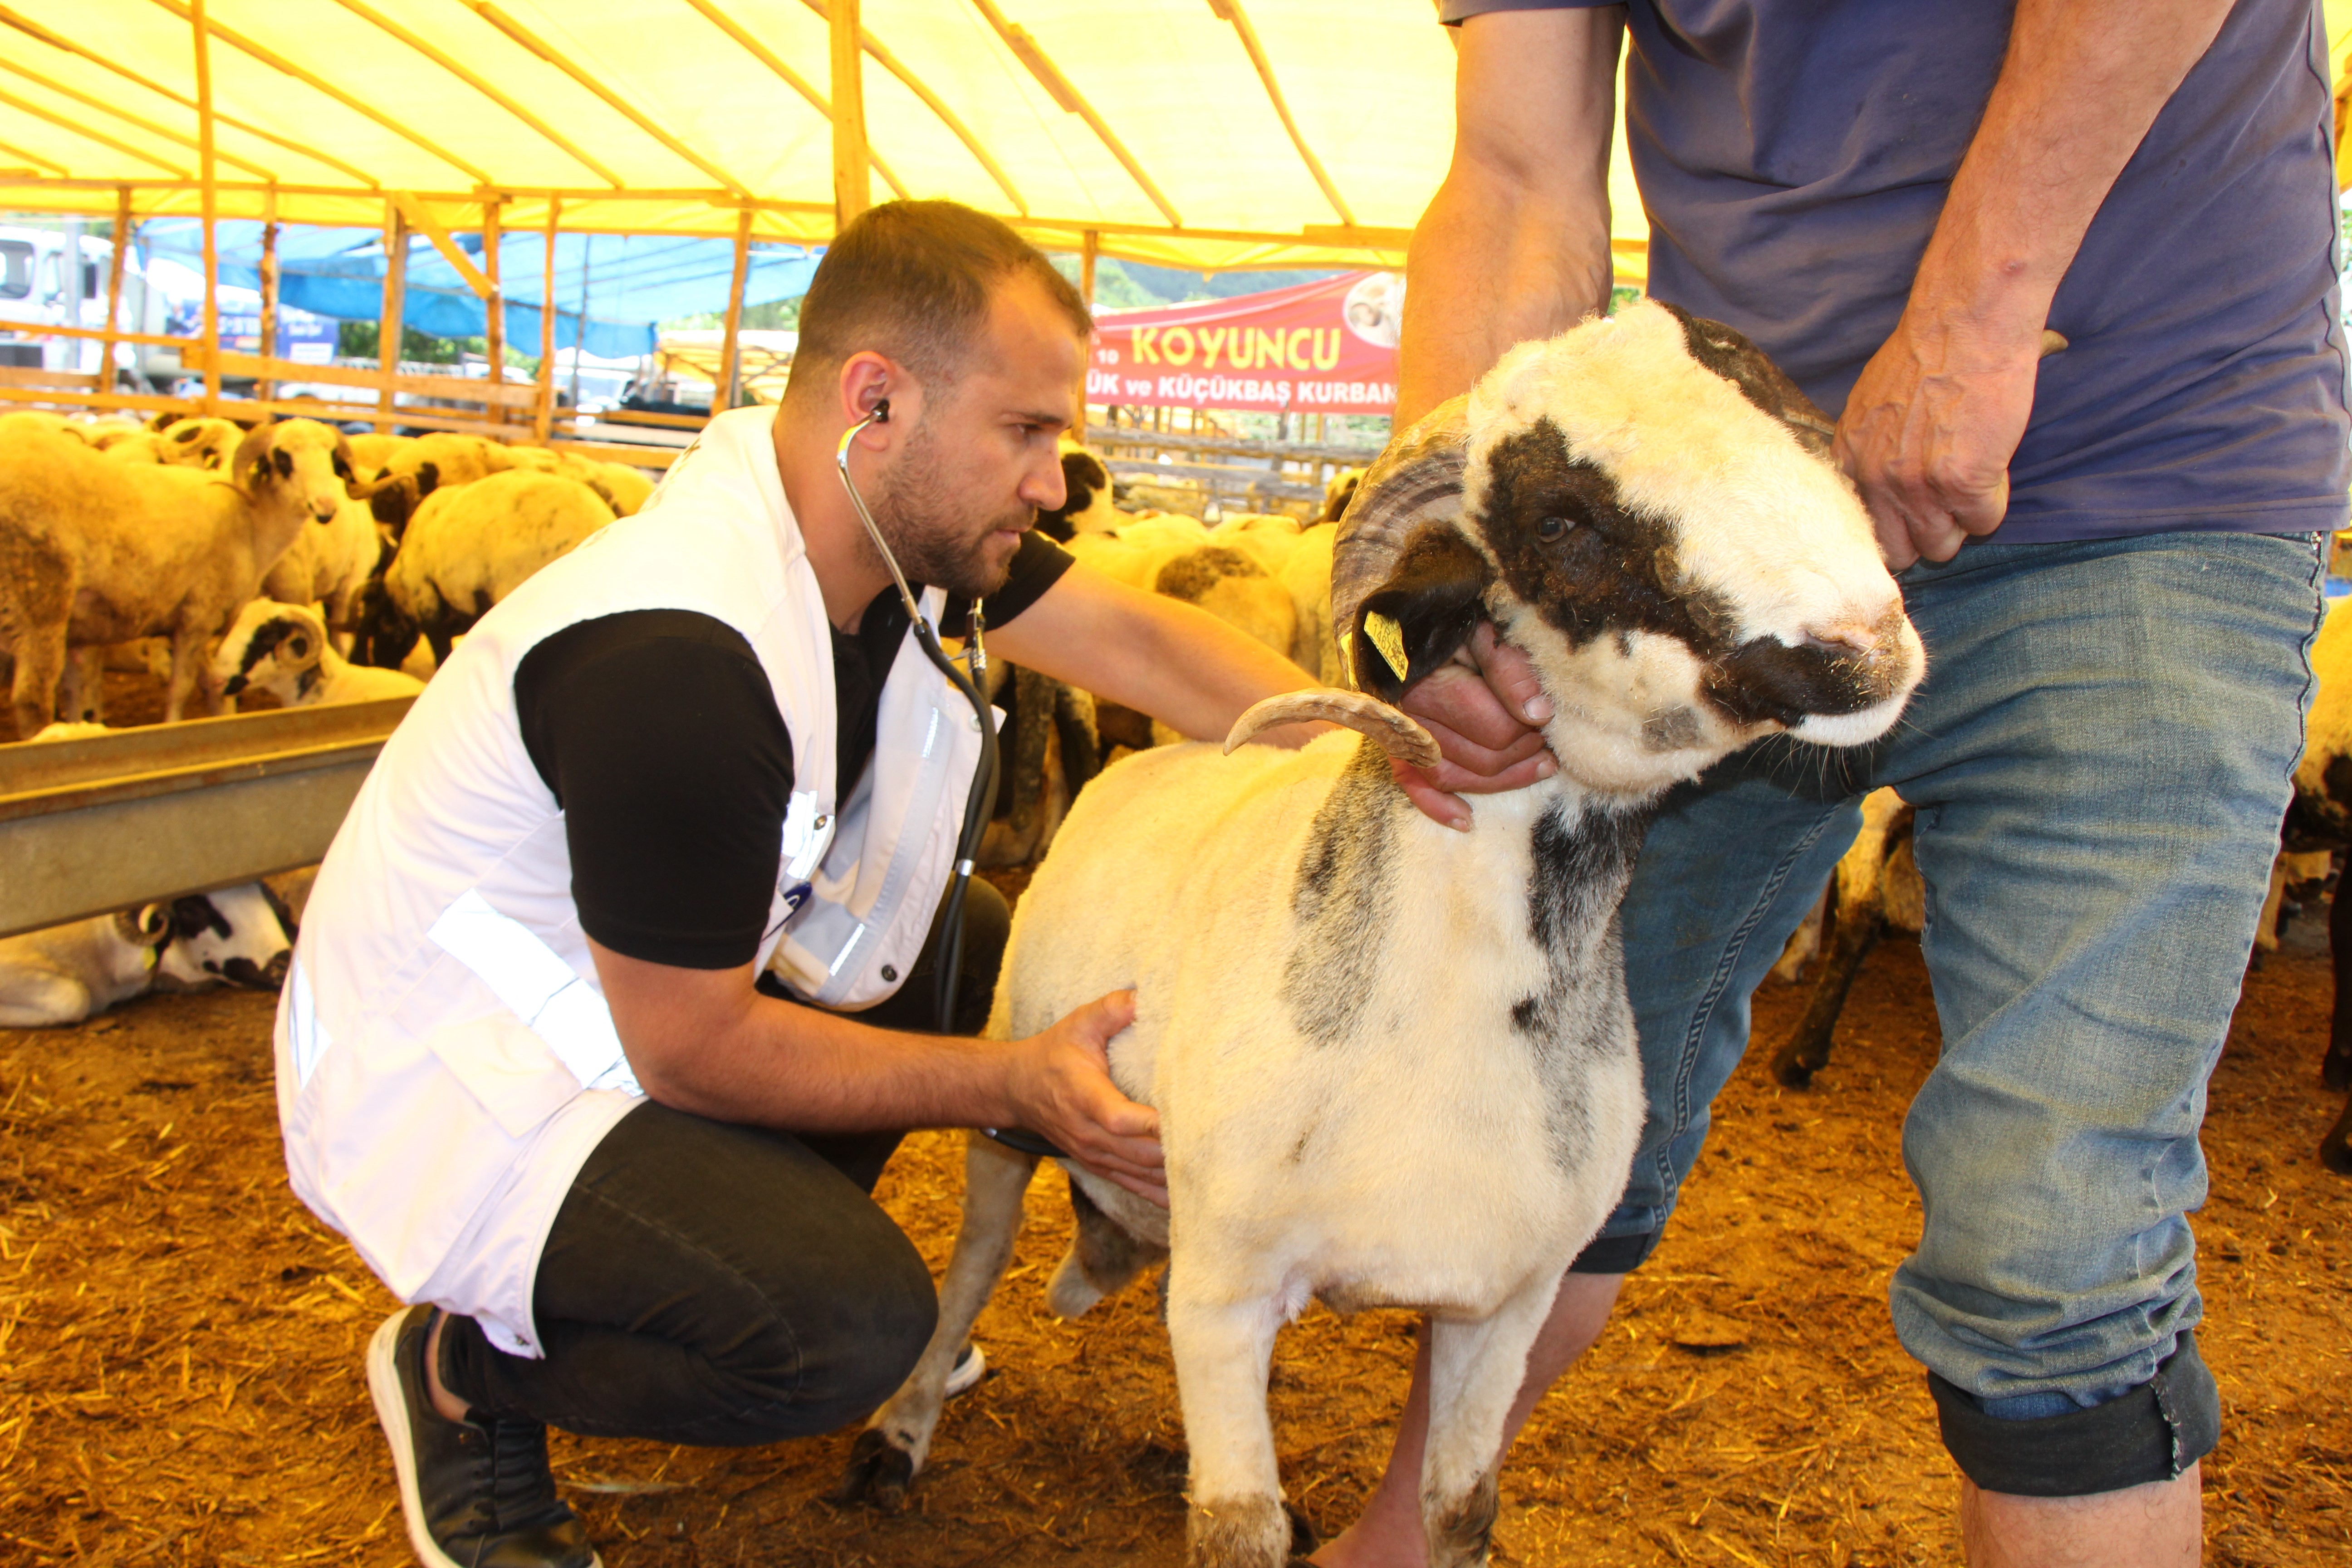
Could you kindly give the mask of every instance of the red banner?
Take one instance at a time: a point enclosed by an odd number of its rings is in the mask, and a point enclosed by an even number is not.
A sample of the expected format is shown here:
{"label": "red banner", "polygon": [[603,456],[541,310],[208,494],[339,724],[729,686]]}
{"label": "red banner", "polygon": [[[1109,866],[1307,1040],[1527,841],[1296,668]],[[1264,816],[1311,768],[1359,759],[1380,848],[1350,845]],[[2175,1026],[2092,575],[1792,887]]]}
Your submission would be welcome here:
{"label": "red banner", "polygon": [[1182,306],[1099,312],[1087,384],[1089,403],[1276,412],[1388,414],[1395,404],[1398,331],[1405,289],[1401,274],[1360,272],[1281,289]]}

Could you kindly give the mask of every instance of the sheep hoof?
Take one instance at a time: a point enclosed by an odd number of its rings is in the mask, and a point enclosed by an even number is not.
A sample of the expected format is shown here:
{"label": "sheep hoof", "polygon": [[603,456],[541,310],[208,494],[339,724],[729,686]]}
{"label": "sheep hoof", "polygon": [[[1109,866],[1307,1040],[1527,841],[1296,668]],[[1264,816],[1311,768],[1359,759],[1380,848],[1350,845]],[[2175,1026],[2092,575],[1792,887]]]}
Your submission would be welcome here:
{"label": "sheep hoof", "polygon": [[1793,1056],[1783,1056],[1775,1059],[1771,1067],[1777,1081],[1788,1089],[1810,1089],[1816,1068]]}
{"label": "sheep hoof", "polygon": [[855,1441],[847,1468],[831,1500],[842,1503],[864,1501],[886,1510],[896,1510],[901,1505],[915,1471],[911,1456],[891,1444],[879,1428],[867,1428]]}
{"label": "sheep hoof", "polygon": [[1306,1516],[1294,1503],[1285,1499],[1283,1505],[1290,1527],[1291,1536],[1289,1548],[1291,1564],[1306,1563],[1308,1558],[1321,1544],[1318,1534]]}
{"label": "sheep hoof", "polygon": [[2352,1050],[2331,1049],[2323,1059],[2322,1086],[2331,1090],[2342,1091],[2352,1088]]}

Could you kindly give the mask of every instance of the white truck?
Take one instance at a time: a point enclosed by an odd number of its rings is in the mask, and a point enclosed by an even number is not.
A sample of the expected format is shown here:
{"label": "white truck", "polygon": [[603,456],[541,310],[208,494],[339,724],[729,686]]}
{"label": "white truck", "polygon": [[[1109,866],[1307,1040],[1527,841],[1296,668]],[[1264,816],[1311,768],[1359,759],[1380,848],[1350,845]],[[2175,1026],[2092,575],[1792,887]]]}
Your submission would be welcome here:
{"label": "white truck", "polygon": [[[101,344],[96,340],[28,336],[44,325],[74,325],[96,330],[106,326],[106,299],[113,252],[111,240],[83,233],[80,223],[69,221],[58,228],[0,226],[0,367],[89,374],[98,369]],[[176,300],[149,280],[135,245],[126,259],[118,331],[159,335],[169,332]],[[138,390],[166,390],[183,374],[178,350],[164,346],[118,344],[114,354],[118,379],[128,377]]]}

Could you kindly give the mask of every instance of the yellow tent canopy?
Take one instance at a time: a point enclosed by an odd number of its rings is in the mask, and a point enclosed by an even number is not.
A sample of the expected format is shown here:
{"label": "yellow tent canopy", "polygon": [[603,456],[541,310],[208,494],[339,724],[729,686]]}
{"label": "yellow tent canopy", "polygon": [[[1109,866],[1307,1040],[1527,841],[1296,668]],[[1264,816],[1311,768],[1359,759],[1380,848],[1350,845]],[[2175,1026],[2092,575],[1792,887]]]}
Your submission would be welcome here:
{"label": "yellow tent canopy", "polygon": [[[499,199],[503,227],[733,237],[748,214],[751,238],[808,243],[828,237],[863,145],[870,196],[948,196],[1001,215],[1045,246],[1194,268],[1395,265],[1452,153],[1453,47],[1423,0],[1132,0],[1108,9],[1085,0],[6,0],[0,35],[0,208],[111,213],[125,184],[139,216],[201,210],[198,8],[206,43],[220,216],[331,225],[377,225],[398,192],[445,230],[478,228],[484,199]],[[1637,276],[1645,227],[1619,153],[1619,250]],[[835,100],[835,38],[862,63],[856,93]]]}

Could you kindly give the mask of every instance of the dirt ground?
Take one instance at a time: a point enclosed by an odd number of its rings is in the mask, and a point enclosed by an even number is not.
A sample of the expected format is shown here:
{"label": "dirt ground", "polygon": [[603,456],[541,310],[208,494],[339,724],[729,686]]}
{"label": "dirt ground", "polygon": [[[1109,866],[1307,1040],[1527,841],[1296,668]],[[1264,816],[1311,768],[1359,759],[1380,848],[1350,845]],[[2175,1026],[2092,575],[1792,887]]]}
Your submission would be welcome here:
{"label": "dirt ground", "polygon": [[[406,1563],[390,1468],[362,1382],[361,1346],[392,1302],[350,1251],[291,1198],[280,1163],[269,1064],[270,997],[221,993],[145,999],[79,1028],[0,1035],[0,1563]],[[1956,1561],[1953,1480],[1920,1373],[1893,1343],[1884,1291],[1919,1221],[1898,1157],[1902,1110],[1935,1054],[1933,1010],[1916,944],[1890,940],[1869,963],[1841,1030],[1836,1058],[1809,1093],[1777,1089],[1758,1049],[1719,1102],[1714,1134],[1676,1224],[1595,1352],[1543,1403],[1507,1465],[1496,1558],[1504,1563],[1887,1564]],[[1018,1568],[1071,1563],[1171,1566],[1181,1561],[1184,1453],[1166,1342],[1144,1286],[1069,1324],[1045,1314],[1041,1289],[1070,1231],[1058,1180],[1041,1180],[1012,1280],[979,1327],[994,1373],[948,1410],[929,1470],[897,1516],[828,1502],[853,1433],[761,1449],[718,1451],[557,1437],[556,1470],[614,1568],[740,1563]],[[2307,939],[2252,974],[2212,1091],[2207,1142],[2214,1193],[2198,1223],[2209,1321],[2200,1342],[2227,1400],[2227,1436],[2204,1470],[2210,1562],[2310,1566],[2352,1561],[2351,1185],[2319,1168],[2313,1152],[2336,1107],[2316,1084],[2331,982]],[[1289,1493],[1326,1533],[1349,1521],[1377,1477],[1410,1365],[1411,1321],[1391,1311],[1342,1320],[1318,1307],[1280,1340],[1272,1394]],[[959,1198],[958,1140],[929,1133],[910,1140],[882,1183],[881,1198],[940,1267]],[[1800,993],[1767,984],[1757,1037],[1773,1041],[1795,1018]]]}

